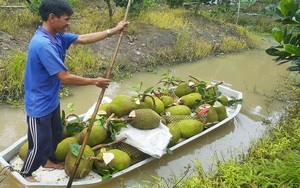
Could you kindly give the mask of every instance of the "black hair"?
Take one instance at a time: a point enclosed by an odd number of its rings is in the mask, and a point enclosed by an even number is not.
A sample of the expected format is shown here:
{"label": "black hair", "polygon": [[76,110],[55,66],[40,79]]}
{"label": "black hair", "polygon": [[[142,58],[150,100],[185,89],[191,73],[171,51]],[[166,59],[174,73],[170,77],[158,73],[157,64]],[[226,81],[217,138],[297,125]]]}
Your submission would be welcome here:
{"label": "black hair", "polygon": [[47,21],[48,18],[51,13],[56,14],[54,15],[59,18],[64,14],[68,14],[66,15],[70,16],[73,14],[73,10],[70,4],[65,0],[43,0],[40,5],[39,8],[39,12],[41,17],[43,21]]}

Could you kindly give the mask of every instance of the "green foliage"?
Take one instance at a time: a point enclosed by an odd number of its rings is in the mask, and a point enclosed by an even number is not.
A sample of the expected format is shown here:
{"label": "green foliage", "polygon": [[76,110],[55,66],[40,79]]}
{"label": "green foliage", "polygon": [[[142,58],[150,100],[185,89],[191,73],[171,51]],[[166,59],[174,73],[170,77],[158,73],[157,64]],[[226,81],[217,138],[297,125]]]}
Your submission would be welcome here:
{"label": "green foliage", "polygon": [[299,187],[300,178],[299,177],[300,170],[299,162],[300,158],[299,151],[300,151],[299,142],[300,134],[299,103],[298,103],[288,110],[288,115],[285,117],[292,117],[290,118],[285,118],[276,126],[270,128],[263,138],[255,141],[249,150],[247,155],[239,155],[238,158],[221,161],[216,157],[217,167],[217,171],[206,173],[203,171],[201,163],[195,163],[197,175],[187,178],[178,184],[179,186],[184,188],[201,186],[202,187],[259,187]]}
{"label": "green foliage", "polygon": [[[20,10],[15,10],[11,11],[7,10],[0,10],[0,31],[6,32],[14,36],[23,36],[26,40],[26,34],[28,30],[28,28],[36,27],[38,25],[39,21],[39,17],[34,15],[27,10],[25,9],[18,9]],[[9,19],[7,19],[7,16],[11,14],[15,15]]]}
{"label": "green foliage", "polygon": [[184,0],[166,0],[167,4],[170,8],[178,8],[182,6],[184,2]]}
{"label": "green foliage", "polygon": [[11,56],[7,59],[2,62],[3,69],[1,70],[0,79],[0,101],[18,101],[23,99],[24,93],[24,86],[23,84],[24,80],[24,76],[26,57],[27,57],[25,53],[18,51]]}
{"label": "green foliage", "polygon": [[[155,0],[133,0],[132,2],[131,0],[130,10],[132,13],[137,14],[141,11],[148,8],[153,7],[155,4]],[[117,6],[126,8],[128,3],[128,0],[114,0],[114,1],[116,5]]]}
{"label": "green foliage", "polygon": [[[69,146],[70,150],[73,154],[74,156],[78,157],[79,154],[81,149],[81,145],[80,145],[76,143],[70,143]],[[82,157],[82,159],[86,158],[83,152],[81,159]]]}
{"label": "green foliage", "polygon": [[162,83],[164,87],[168,90],[172,88],[171,87],[177,86],[181,81],[182,83],[182,81],[179,77],[175,77],[175,76],[171,74],[171,70],[169,68],[169,70],[162,74],[161,76],[163,76],[163,78],[159,80],[158,84]]}
{"label": "green foliage", "polygon": [[[286,63],[291,62],[291,66],[287,67],[287,71],[296,71],[300,75],[300,34],[299,30],[300,22],[300,12],[299,5],[295,1],[289,0],[282,0],[279,7],[272,5],[266,7],[266,11],[267,10],[277,17],[276,21],[284,25],[285,25],[284,31],[278,28],[272,28],[272,35],[274,40],[264,39],[275,45],[267,49],[266,48],[266,53],[271,56],[275,56],[275,62],[280,65]],[[295,84],[300,87],[300,82]]]}
{"label": "green foliage", "polygon": [[[36,15],[39,15],[39,7],[42,1],[43,0],[30,0],[31,3],[27,5],[28,10],[32,13]],[[66,0],[72,5],[70,6],[74,6],[76,2],[76,0]]]}
{"label": "green foliage", "polygon": [[93,53],[92,49],[88,46],[78,45],[74,45],[76,46],[72,46],[68,51],[68,55],[69,54],[66,59],[65,63],[69,69],[70,72],[77,75],[87,77],[94,77],[103,76],[100,73],[101,68],[105,62],[104,61],[101,57],[101,53],[95,54]]}

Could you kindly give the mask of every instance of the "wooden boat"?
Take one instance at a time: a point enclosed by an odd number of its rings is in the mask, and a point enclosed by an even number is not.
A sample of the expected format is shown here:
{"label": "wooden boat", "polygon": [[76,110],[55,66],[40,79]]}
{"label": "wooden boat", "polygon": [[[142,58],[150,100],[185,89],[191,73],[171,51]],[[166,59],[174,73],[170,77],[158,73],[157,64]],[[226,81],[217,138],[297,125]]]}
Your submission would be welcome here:
{"label": "wooden boat", "polygon": [[[0,172],[11,176],[18,182],[26,187],[49,187],[53,186],[60,187],[67,187],[69,177],[65,174],[63,170],[46,170],[41,167],[38,171],[35,172],[36,178],[40,181],[32,183],[27,181],[19,174],[18,170],[20,170],[22,163],[21,159],[18,156],[18,152],[20,148],[26,140],[28,136],[24,136],[16,142],[0,153],[0,162],[3,168],[2,170],[6,170],[10,172]],[[220,122],[206,129],[200,133],[187,139],[183,140],[170,148],[170,150],[174,150],[181,147],[198,138],[216,129],[231,120],[240,112],[242,105],[241,103],[236,103],[238,104],[229,108],[231,109],[227,109],[228,117]],[[85,186],[90,185],[97,185],[102,183],[107,180],[102,180],[101,176],[95,172],[91,171],[88,176],[82,179],[72,181],[72,186],[77,187]],[[112,175],[110,179],[118,177],[128,172],[133,171],[157,158],[151,157],[149,157],[137,163],[132,165],[127,168]],[[232,97],[236,99],[242,99],[242,93],[225,86],[219,84],[218,88],[222,93],[229,97]],[[79,117],[83,118],[83,115]],[[165,152],[164,155],[168,153]]]}

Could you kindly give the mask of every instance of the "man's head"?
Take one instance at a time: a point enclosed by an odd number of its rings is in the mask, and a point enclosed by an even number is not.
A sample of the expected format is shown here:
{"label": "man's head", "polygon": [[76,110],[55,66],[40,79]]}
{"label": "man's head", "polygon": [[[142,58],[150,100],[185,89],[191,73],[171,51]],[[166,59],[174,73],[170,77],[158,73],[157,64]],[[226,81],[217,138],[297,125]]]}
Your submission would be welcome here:
{"label": "man's head", "polygon": [[65,0],[43,0],[39,8],[39,12],[41,17],[43,21],[47,21],[49,17],[50,14],[52,13],[58,18],[65,14],[69,16],[70,16],[73,14],[73,10],[70,4]]}

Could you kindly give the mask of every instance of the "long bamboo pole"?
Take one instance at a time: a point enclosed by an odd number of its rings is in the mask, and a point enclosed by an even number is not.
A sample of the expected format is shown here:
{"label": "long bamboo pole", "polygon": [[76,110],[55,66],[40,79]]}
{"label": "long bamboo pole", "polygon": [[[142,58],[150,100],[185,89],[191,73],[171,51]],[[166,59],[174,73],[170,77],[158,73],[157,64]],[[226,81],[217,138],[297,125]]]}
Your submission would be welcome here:
{"label": "long bamboo pole", "polygon": [[[70,178],[67,185],[67,188],[71,188],[73,181],[81,159],[84,152],[85,147],[87,143],[87,141],[90,135],[94,121],[98,111],[100,105],[104,95],[106,89],[104,88],[103,88],[97,100],[96,106],[93,113],[91,118],[90,123],[87,130],[86,135],[81,146],[81,148],[74,166],[71,177]],[[108,78],[109,80],[115,61],[120,45],[123,35],[123,31],[121,31],[117,45],[110,64],[109,68],[107,72],[106,78]],[[126,11],[124,19],[124,21],[127,21],[127,18],[131,2],[131,0],[128,0],[127,8]]]}

